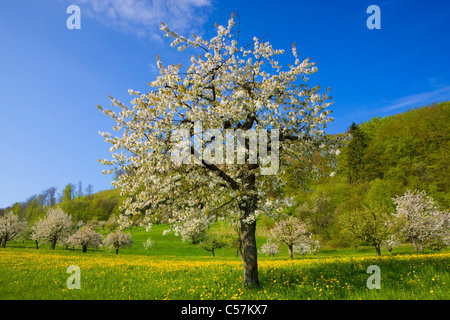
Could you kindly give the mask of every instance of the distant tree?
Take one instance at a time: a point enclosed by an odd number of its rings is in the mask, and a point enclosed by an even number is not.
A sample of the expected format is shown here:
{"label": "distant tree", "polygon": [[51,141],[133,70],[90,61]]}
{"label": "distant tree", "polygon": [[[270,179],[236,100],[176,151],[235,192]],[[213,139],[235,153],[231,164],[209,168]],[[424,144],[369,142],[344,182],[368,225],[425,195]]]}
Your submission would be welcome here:
{"label": "distant tree", "polygon": [[131,247],[133,243],[132,239],[131,234],[127,233],[121,233],[123,232],[119,230],[108,234],[104,241],[103,242],[104,245],[109,246],[115,249],[116,254],[118,254],[119,250],[119,248],[124,247]]}
{"label": "distant tree", "polygon": [[97,222],[97,228],[104,229],[106,224],[106,221],[102,220],[101,220]]}
{"label": "distant tree", "polygon": [[34,195],[30,197],[22,204],[21,208],[20,213],[19,215],[25,219],[27,221],[32,221],[34,220],[45,212],[45,206],[44,197],[41,195]]}
{"label": "distant tree", "polygon": [[176,230],[176,232],[179,232],[181,236],[183,241],[189,241],[193,243],[197,243],[204,235],[210,224],[210,222],[207,218],[199,217],[196,218],[189,219],[183,222],[185,223],[180,224]]}
{"label": "distant tree", "polygon": [[44,235],[45,231],[45,229],[39,226],[40,222],[39,220],[36,224],[31,227],[31,230],[30,239],[34,241],[36,246],[36,249],[39,249],[39,245],[45,243],[47,240]]}
{"label": "distant tree", "polygon": [[4,249],[7,242],[12,240],[19,234],[25,230],[27,226],[27,222],[22,220],[16,215],[12,211],[8,211],[4,216],[0,217],[0,241]]}
{"label": "distant tree", "polygon": [[394,214],[397,219],[400,226],[400,233],[404,239],[411,241],[413,244],[415,252],[418,252],[418,246],[423,252],[423,243],[429,241],[430,245],[435,248],[440,242],[442,247],[447,245],[450,235],[450,230],[449,225],[450,221],[449,212],[441,210],[431,197],[427,196],[426,192],[416,190],[412,192],[408,189],[403,196],[397,196],[393,199],[396,206],[396,214]]}
{"label": "distant tree", "polygon": [[38,221],[32,228],[32,239],[39,242],[40,238],[46,242],[50,243],[51,249],[54,250],[56,245],[57,241],[68,237],[73,228],[72,216],[66,213],[59,207],[57,208],[49,208],[45,216]]}
{"label": "distant tree", "polygon": [[144,247],[147,252],[149,252],[149,251],[155,244],[149,236],[146,241],[143,244]]}
{"label": "distant tree", "polygon": [[56,203],[56,188],[54,187],[50,187],[45,191],[48,196],[48,206],[54,206]]}
{"label": "distant tree", "polygon": [[222,248],[228,245],[229,241],[226,236],[222,235],[212,234],[206,234],[199,244],[199,247],[207,251],[211,252],[212,256],[215,257],[215,250]]}
{"label": "distant tree", "polygon": [[315,254],[319,251],[320,247],[319,241],[312,238],[312,233],[307,236],[301,237],[294,245],[292,250],[294,254],[304,255],[307,254]]}
{"label": "distant tree", "polygon": [[20,214],[22,210],[22,204],[19,202],[15,202],[17,203],[14,203],[8,211],[12,211],[15,215],[20,215]]}
{"label": "distant tree", "polygon": [[381,245],[381,247],[389,251],[390,253],[394,249],[401,245],[401,242],[399,238],[394,234],[392,234],[391,237],[386,240],[383,241]]}
{"label": "distant tree", "polygon": [[261,249],[261,253],[271,256],[273,256],[278,253],[281,253],[281,249],[279,243],[269,238],[267,242],[262,245]]}
{"label": "distant tree", "polygon": [[66,242],[69,245],[75,247],[81,247],[83,252],[87,252],[87,248],[90,247],[95,248],[99,247],[102,243],[102,236],[90,227],[87,226],[80,229],[75,233],[68,238]]}
{"label": "distant tree", "polygon": [[81,198],[83,195],[82,181],[79,181],[78,184],[78,188],[76,196],[79,198]]}
{"label": "distant tree", "polygon": [[357,207],[350,206],[338,218],[341,225],[344,236],[352,241],[362,241],[374,246],[376,251],[377,255],[381,255],[381,244],[392,236],[395,230],[391,214],[393,208],[389,186],[384,180],[377,179],[372,181],[363,201],[364,203]]}
{"label": "distant tree", "polygon": [[270,234],[273,239],[281,242],[287,245],[289,249],[289,254],[291,259],[293,259],[293,248],[295,244],[302,240],[302,238],[309,236],[306,224],[299,219],[291,216],[286,220],[282,220],[275,222],[275,226],[270,230]]}
{"label": "distant tree", "polygon": [[85,190],[85,194],[89,197],[93,194],[93,186],[90,184],[89,183]]}
{"label": "distant tree", "polygon": [[86,222],[86,226],[87,226],[95,230],[98,228],[98,224],[99,222],[98,220],[94,218],[95,219],[90,219],[90,220]]}
{"label": "distant tree", "polygon": [[351,183],[358,181],[361,177],[364,167],[364,161],[363,163],[364,155],[364,151],[367,145],[365,138],[361,130],[358,125],[353,122],[349,129],[349,134],[351,135],[351,139],[348,145],[347,158],[347,162],[348,178]]}
{"label": "distant tree", "polygon": [[69,201],[73,199],[73,195],[74,189],[73,185],[69,183],[69,185],[68,183],[64,189],[63,188],[62,202]]}
{"label": "distant tree", "polygon": [[317,195],[313,196],[312,207],[310,211],[309,219],[307,221],[311,223],[312,231],[316,234],[327,234],[327,230],[329,225],[333,218],[333,210],[331,206],[331,201],[330,197],[328,197],[322,194]]}
{"label": "distant tree", "polygon": [[358,240],[369,243],[375,247],[377,255],[381,255],[381,243],[389,238],[391,234],[391,229],[387,223],[388,219],[388,213],[379,210],[375,208],[363,207],[365,208],[345,212],[338,217],[343,230],[343,234],[351,240]]}
{"label": "distant tree", "polygon": [[105,224],[105,228],[106,228],[112,231],[116,229],[119,225],[118,220],[119,218],[115,215],[111,215],[108,219]]}

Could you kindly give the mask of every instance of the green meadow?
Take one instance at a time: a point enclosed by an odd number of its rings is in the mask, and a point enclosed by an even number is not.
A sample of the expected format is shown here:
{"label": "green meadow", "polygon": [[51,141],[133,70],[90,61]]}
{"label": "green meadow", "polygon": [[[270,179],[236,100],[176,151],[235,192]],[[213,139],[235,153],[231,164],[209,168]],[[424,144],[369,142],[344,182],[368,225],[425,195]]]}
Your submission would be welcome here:
{"label": "green meadow", "polygon": [[[106,248],[91,249],[86,252],[58,247],[52,251],[47,244],[36,250],[33,241],[19,241],[8,243],[7,248],[0,248],[0,299],[122,299],[156,300],[173,299],[211,300],[216,299],[284,299],[294,300],[343,299],[387,299],[391,300],[418,299],[449,299],[450,277],[450,252],[446,250],[438,252],[428,251],[414,253],[411,246],[403,246],[391,252],[383,252],[379,258],[371,247],[359,247],[343,249],[323,248],[315,255],[296,256],[291,261],[286,250],[272,258],[259,254],[259,264],[260,286],[252,289],[242,287],[242,263],[234,248],[224,248],[216,250],[216,257],[196,245],[184,242],[172,233],[162,235],[165,225],[156,225],[148,232],[143,228],[134,227],[131,231],[134,243],[131,248],[121,248],[118,255]],[[368,289],[367,282],[371,274],[366,273],[370,264],[380,267],[381,289]],[[67,268],[73,265],[80,267],[80,289],[68,289],[67,279],[73,274],[67,272]],[[142,244],[149,237],[156,243],[148,252]],[[259,247],[267,240],[261,233],[256,239]],[[217,225],[214,230],[219,233],[223,226]]]}

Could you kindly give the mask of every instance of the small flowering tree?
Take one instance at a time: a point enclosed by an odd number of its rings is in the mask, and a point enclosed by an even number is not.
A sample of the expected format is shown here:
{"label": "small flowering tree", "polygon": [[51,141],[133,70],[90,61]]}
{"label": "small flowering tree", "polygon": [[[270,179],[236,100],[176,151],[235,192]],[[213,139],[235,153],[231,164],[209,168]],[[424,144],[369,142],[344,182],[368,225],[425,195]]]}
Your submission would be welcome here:
{"label": "small flowering tree", "polygon": [[271,256],[273,256],[276,254],[281,252],[281,250],[280,245],[276,242],[270,239],[268,239],[268,241],[262,245],[261,249],[261,253]]}
{"label": "small flowering tree", "polygon": [[404,195],[398,196],[393,199],[396,206],[396,214],[393,215],[399,220],[397,224],[401,225],[400,232],[404,239],[412,242],[416,253],[419,248],[423,251],[423,243],[427,242],[433,247],[440,243],[444,247],[448,241],[450,230],[449,226],[450,220],[449,212],[440,210],[438,206],[431,197],[427,196],[425,191],[420,192],[417,190],[413,191],[407,190]]}
{"label": "small flowering tree", "polygon": [[46,242],[46,239],[44,235],[44,229],[43,229],[38,226],[39,224],[39,220],[33,227],[32,225],[30,239],[34,241],[35,241],[36,249],[39,249],[39,243],[43,244],[44,243]]}
{"label": "small flowering tree", "polygon": [[152,247],[154,247],[155,244],[153,240],[149,237],[143,244],[144,247],[147,252],[149,252]]}
{"label": "small flowering tree", "polygon": [[357,209],[344,212],[338,218],[345,236],[354,241],[357,240],[369,243],[369,244],[374,246],[377,255],[381,255],[381,244],[391,236],[392,232],[392,226],[389,222],[390,214],[385,211],[376,207],[365,206],[360,209]]}
{"label": "small flowering tree", "polygon": [[178,231],[181,235],[183,242],[189,241],[195,243],[199,241],[208,229],[210,223],[207,219],[199,217],[201,218],[193,218],[184,222],[176,227],[176,231]]}
{"label": "small flowering tree", "polygon": [[27,222],[22,220],[16,215],[12,211],[8,211],[4,216],[0,217],[0,241],[4,249],[7,242],[12,240],[19,234],[25,230],[27,226]]}
{"label": "small flowering tree", "polygon": [[292,249],[293,253],[301,255],[311,254],[315,254],[319,251],[320,247],[319,241],[312,239],[312,235],[310,234],[309,236],[305,236],[301,237],[300,238],[294,245]]}
{"label": "small flowering tree", "polygon": [[287,245],[289,249],[289,254],[291,259],[293,259],[293,249],[295,245],[304,241],[304,238],[309,236],[306,225],[299,219],[291,216],[286,220],[281,220],[276,222],[274,227],[270,231],[271,237],[276,240],[281,242]]}
{"label": "small flowering tree", "polygon": [[[196,217],[200,214],[205,218],[231,220],[239,224],[242,242],[244,271],[243,284],[249,286],[258,285],[256,230],[256,218],[262,213],[272,215],[277,207],[285,205],[283,198],[276,198],[266,191],[281,186],[284,166],[292,164],[292,159],[300,159],[301,164],[295,168],[298,179],[318,173],[313,160],[318,155],[331,160],[336,153],[336,138],[325,135],[323,130],[332,119],[327,108],[331,103],[328,94],[320,94],[320,86],[307,87],[308,76],[318,70],[308,59],[300,62],[294,43],[292,47],[293,61],[285,70],[275,58],[285,52],[274,48],[267,42],[262,42],[257,38],[243,46],[238,45],[239,33],[234,31],[235,19],[231,17],[227,27],[217,25],[217,34],[208,40],[196,35],[189,39],[174,32],[162,23],[161,28],[165,35],[174,39],[171,45],[181,51],[190,48],[190,52],[200,53],[191,56],[189,67],[182,69],[181,64],[164,66],[159,55],[157,61],[160,76],[148,84],[153,88],[145,94],[132,90],[128,92],[135,97],[130,107],[111,97],[112,105],[119,108],[120,112],[98,107],[117,123],[113,128],[119,135],[113,136],[107,132],[100,132],[107,142],[111,143],[112,160],[102,159],[101,163],[114,167],[104,173],[113,173],[115,169],[124,172],[113,184],[120,189],[125,200],[122,207],[125,215],[144,215],[143,224],[151,224],[152,216],[169,214],[169,222],[174,229],[188,220],[191,213]],[[211,161],[213,144],[220,148],[220,136],[232,131],[234,137],[251,131],[264,133],[253,135],[254,140],[267,147],[265,151],[259,153],[259,161],[251,161],[249,138],[238,139],[238,153],[246,149],[244,161],[238,163],[234,154],[229,161]],[[181,161],[173,161],[173,153],[179,150],[180,142],[175,133],[189,132],[200,143],[191,145],[189,141],[186,149],[189,155]],[[208,135],[195,128],[198,123],[211,130]],[[203,157],[203,150],[210,151],[208,156]]]}
{"label": "small flowering tree", "polygon": [[127,233],[123,233],[123,232],[119,230],[108,234],[104,241],[103,242],[104,245],[111,247],[115,249],[116,254],[118,254],[119,250],[119,248],[124,247],[131,247],[133,243],[132,239],[131,234]]}
{"label": "small flowering tree", "polygon": [[215,257],[215,250],[222,248],[228,245],[229,241],[229,240],[225,235],[208,234],[202,240],[199,244],[199,247],[207,251],[211,252],[212,256]]}
{"label": "small flowering tree", "polygon": [[392,250],[400,246],[401,244],[401,242],[399,238],[394,234],[392,234],[389,238],[383,241],[382,240],[381,247],[385,249],[386,249],[390,252],[392,252]]}
{"label": "small flowering tree", "polygon": [[80,229],[72,235],[67,239],[66,243],[74,247],[81,247],[83,252],[87,252],[87,248],[90,247],[95,248],[99,247],[102,243],[102,236],[94,230],[88,226],[87,226]]}
{"label": "small flowering tree", "polygon": [[36,248],[38,248],[38,241],[41,240],[50,243],[51,249],[54,250],[57,242],[68,237],[73,229],[73,223],[71,215],[65,213],[62,209],[58,207],[59,208],[49,208],[44,218],[40,218],[32,228],[32,232],[31,239],[35,240],[36,244]]}

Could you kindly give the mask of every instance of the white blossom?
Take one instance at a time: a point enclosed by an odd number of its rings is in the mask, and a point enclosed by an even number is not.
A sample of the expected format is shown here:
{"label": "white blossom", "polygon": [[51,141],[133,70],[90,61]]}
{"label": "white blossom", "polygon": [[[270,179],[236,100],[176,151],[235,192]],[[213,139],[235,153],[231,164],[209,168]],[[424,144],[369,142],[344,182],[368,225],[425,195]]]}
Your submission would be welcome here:
{"label": "white blossom", "polygon": [[288,246],[291,259],[293,258],[294,248],[297,245],[297,252],[302,249],[302,246],[307,243],[310,235],[305,224],[300,219],[290,216],[288,219],[284,220],[277,221],[274,226],[270,231],[271,238],[275,240],[283,243]]}
{"label": "white blossom", "polygon": [[103,244],[110,247],[115,249],[116,253],[117,255],[120,247],[131,247],[133,243],[132,239],[131,234],[127,233],[123,233],[122,231],[118,230],[117,231],[109,233],[105,239],[104,238]]}
{"label": "white blossom", "polygon": [[27,226],[27,222],[21,219],[11,211],[8,211],[4,216],[0,217],[0,241],[5,248],[7,242],[12,240],[19,234],[24,231]]}
{"label": "white blossom", "polygon": [[450,217],[449,212],[440,210],[438,206],[431,197],[427,196],[425,191],[420,192],[417,190],[413,191],[407,190],[404,195],[398,196],[393,199],[396,206],[396,214],[393,215],[399,220],[400,228],[400,233],[404,239],[412,242],[416,252],[418,245],[423,250],[423,242],[431,242],[434,248],[437,242],[445,246],[450,234],[450,227],[449,229]]}
{"label": "white blossom", "polygon": [[143,245],[145,249],[145,250],[149,251],[155,244],[155,243],[149,236],[146,241],[143,244]]}
{"label": "white blossom", "polygon": [[270,238],[261,248],[261,253],[271,256],[273,256],[276,254],[281,252],[281,249],[278,243],[273,241],[270,241]]}
{"label": "white blossom", "polygon": [[[120,109],[115,111],[98,107],[115,122],[115,135],[102,134],[106,142],[112,144],[112,160],[102,159],[103,164],[126,171],[114,184],[125,199],[122,205],[124,216],[149,216],[161,214],[170,216],[171,230],[180,233],[196,229],[195,225],[199,224],[203,227],[216,219],[225,219],[241,222],[241,232],[256,222],[257,216],[262,213],[277,215],[277,207],[265,205],[270,197],[273,203],[283,202],[265,191],[283,186],[282,173],[285,167],[293,165],[290,160],[300,156],[305,161],[294,169],[299,177],[315,174],[313,158],[317,150],[324,158],[332,159],[338,141],[325,135],[323,130],[332,119],[327,109],[331,104],[328,94],[319,92],[319,87],[309,88],[306,82],[308,76],[316,71],[315,63],[306,59],[301,63],[293,48],[295,64],[284,67],[274,58],[284,51],[275,49],[267,42],[263,43],[254,37],[251,46],[241,47],[233,37],[234,17],[228,21],[228,27],[217,26],[216,35],[208,40],[196,35],[191,38],[183,37],[172,31],[165,24],[161,24],[161,30],[173,40],[171,46],[184,49],[188,46],[199,54],[191,55],[187,66],[175,65],[164,66],[161,57],[156,57],[159,74],[156,80],[151,81],[149,92],[135,97],[130,108],[111,97],[112,106]],[[211,165],[198,156],[193,140],[189,141],[188,148],[195,159],[193,163],[173,163],[172,154],[178,142],[173,139],[173,133],[177,130],[192,132],[196,122],[201,122],[203,128],[222,130],[278,130],[280,154],[276,156],[280,163],[280,170],[270,176],[264,174],[266,168],[262,163],[250,164],[223,163]],[[207,140],[201,140],[199,146],[202,150],[211,143]],[[243,241],[255,241],[252,232],[246,232],[249,237]],[[121,223],[127,224],[127,219],[121,219]],[[248,251],[243,255],[257,253]],[[274,141],[273,150],[278,150]]]}
{"label": "white blossom", "polygon": [[66,244],[75,247],[81,247],[84,253],[86,252],[88,247],[97,248],[102,244],[102,236],[94,230],[88,226],[87,226],[80,229],[66,240]]}
{"label": "white blossom", "polygon": [[67,214],[59,207],[55,208],[49,208],[46,213],[44,217],[39,219],[32,228],[31,238],[36,241],[37,245],[40,240],[43,243],[50,243],[51,249],[55,249],[55,246],[58,241],[64,240],[69,237],[73,227],[73,223],[71,215]]}

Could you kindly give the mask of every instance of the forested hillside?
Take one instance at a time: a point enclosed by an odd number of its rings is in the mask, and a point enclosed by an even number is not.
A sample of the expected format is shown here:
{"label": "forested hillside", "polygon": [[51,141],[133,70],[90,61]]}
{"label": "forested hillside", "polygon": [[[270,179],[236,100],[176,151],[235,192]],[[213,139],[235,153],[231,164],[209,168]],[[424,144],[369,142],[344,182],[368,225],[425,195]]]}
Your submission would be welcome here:
{"label": "forested hillside", "polygon": [[120,202],[118,190],[114,189],[110,190],[106,190],[91,194],[78,194],[71,191],[75,188],[72,184],[68,184],[64,190],[61,197],[53,199],[47,195],[50,188],[38,194],[32,196],[22,203],[16,203],[9,207],[4,209],[0,209],[0,215],[11,210],[16,214],[30,222],[35,222],[39,217],[43,216],[48,207],[61,207],[65,212],[70,213],[75,221],[82,221],[86,222],[92,220],[97,220],[99,221],[106,220],[112,215],[119,216],[119,206]]}
{"label": "forested hillside", "polygon": [[[404,194],[406,190],[424,190],[444,209],[450,208],[450,179],[449,172],[450,150],[450,101],[411,110],[404,113],[383,118],[378,117],[360,124],[352,124],[348,131],[351,138],[347,140],[341,150],[335,175],[321,178],[308,183],[308,191],[301,188],[298,177],[293,175],[288,178],[285,191],[287,195],[293,196],[296,204],[287,211],[307,222],[313,234],[324,244],[335,246],[349,245],[343,226],[343,217],[349,212],[360,210],[369,203],[383,203],[383,211],[395,212],[393,197]],[[0,214],[10,210],[32,223],[44,213],[47,207],[59,206],[66,212],[71,214],[75,221],[107,220],[111,215],[118,216],[120,200],[118,190],[106,190],[91,195],[92,187],[88,187],[85,192],[81,192],[81,185],[77,193],[75,185],[68,184],[57,199],[54,188],[50,188],[39,194],[33,196],[21,203],[15,203],[11,207],[0,210]],[[264,216],[264,224],[270,224],[271,220]]]}
{"label": "forested hillside", "polygon": [[351,138],[340,151],[337,172],[333,177],[322,178],[309,184],[310,192],[291,187],[296,184],[291,181],[289,193],[295,196],[296,205],[290,209],[291,213],[309,221],[315,234],[330,244],[346,244],[339,216],[347,212],[360,210],[362,206],[371,202],[384,202],[386,211],[396,212],[392,198],[397,195],[401,195],[407,190],[423,190],[437,202],[442,209],[448,209],[450,205],[450,179],[449,174],[450,148],[450,102],[445,102],[411,110],[404,113],[383,118],[378,117],[358,125],[354,124],[349,128]]}

